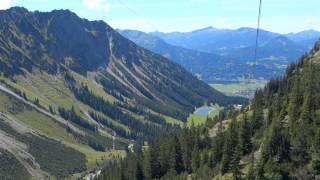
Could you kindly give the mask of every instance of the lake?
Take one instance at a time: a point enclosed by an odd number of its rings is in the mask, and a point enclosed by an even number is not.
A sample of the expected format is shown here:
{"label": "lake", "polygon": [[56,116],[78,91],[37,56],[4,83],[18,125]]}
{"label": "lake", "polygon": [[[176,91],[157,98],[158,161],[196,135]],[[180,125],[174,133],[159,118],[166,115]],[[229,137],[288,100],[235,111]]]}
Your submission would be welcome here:
{"label": "lake", "polygon": [[197,109],[196,110],[194,113],[194,114],[199,115],[207,115],[214,110],[212,107],[204,106],[206,107],[201,107]]}

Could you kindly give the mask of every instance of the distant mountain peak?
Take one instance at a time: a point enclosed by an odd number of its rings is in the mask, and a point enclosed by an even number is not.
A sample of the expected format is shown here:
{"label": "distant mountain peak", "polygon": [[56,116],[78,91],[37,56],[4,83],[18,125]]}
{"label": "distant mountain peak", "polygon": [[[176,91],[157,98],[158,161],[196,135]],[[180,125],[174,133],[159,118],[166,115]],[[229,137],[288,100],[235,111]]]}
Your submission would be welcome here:
{"label": "distant mountain peak", "polygon": [[291,40],[284,36],[280,35],[276,37],[271,40],[282,41],[291,41]]}
{"label": "distant mountain peak", "polygon": [[28,10],[26,8],[18,6],[15,6],[10,8],[6,11],[10,11],[23,12],[28,12]]}
{"label": "distant mountain peak", "polygon": [[0,10],[0,12],[8,12],[12,14],[15,14],[24,15],[30,12],[26,9],[27,8],[16,6],[14,7],[12,7],[6,10]]}
{"label": "distant mountain peak", "polygon": [[313,29],[307,29],[309,30],[300,31],[302,32],[293,33],[293,32],[286,35],[289,38],[294,41],[300,42],[303,41],[310,41],[310,40],[314,42],[316,40],[319,38],[320,38],[320,32]]}
{"label": "distant mountain peak", "polygon": [[[16,17],[12,19],[19,19],[23,18],[27,16],[42,16],[45,14],[52,16],[60,17],[63,18],[63,21],[67,18],[73,19],[76,20],[76,21],[81,19],[78,15],[68,9],[64,9],[54,10],[46,12],[42,12],[37,10],[35,11],[31,11],[23,7],[15,6],[16,7],[12,7],[6,10],[0,11],[1,14],[0,15],[6,15],[2,17],[6,17],[10,19],[11,15],[12,16]],[[92,21],[95,22],[99,22],[97,21]]]}
{"label": "distant mountain peak", "polygon": [[248,27],[242,27],[237,29],[236,30],[236,31],[241,32],[247,33],[248,32],[256,31],[256,29]]}
{"label": "distant mountain peak", "polygon": [[320,32],[313,29],[310,29],[302,31],[299,33],[320,33]]}

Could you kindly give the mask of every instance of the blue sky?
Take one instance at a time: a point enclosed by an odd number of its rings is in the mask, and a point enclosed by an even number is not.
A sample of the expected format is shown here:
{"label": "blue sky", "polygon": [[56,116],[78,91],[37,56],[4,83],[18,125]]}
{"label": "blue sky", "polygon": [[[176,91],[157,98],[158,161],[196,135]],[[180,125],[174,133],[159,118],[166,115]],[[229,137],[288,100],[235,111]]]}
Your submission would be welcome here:
{"label": "blue sky", "polygon": [[[220,28],[256,27],[257,21],[258,0],[0,0],[0,9],[5,9],[12,6],[23,6],[30,10],[49,11],[55,9],[69,9],[75,12],[81,17],[93,20],[104,20],[114,28],[129,29],[136,29],[149,32],[158,30],[166,32],[177,31],[189,31],[209,26]],[[281,33],[296,32],[309,29],[320,30],[320,0],[263,0],[263,7],[261,27],[268,30]]]}

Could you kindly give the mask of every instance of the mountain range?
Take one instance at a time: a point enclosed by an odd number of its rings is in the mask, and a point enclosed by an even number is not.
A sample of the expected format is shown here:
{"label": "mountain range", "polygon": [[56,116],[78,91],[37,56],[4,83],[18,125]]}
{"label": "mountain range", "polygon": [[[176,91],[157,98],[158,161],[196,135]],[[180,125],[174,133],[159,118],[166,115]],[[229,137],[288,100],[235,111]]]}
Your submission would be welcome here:
{"label": "mountain range", "polygon": [[141,143],[180,128],[194,108],[206,104],[218,104],[222,106],[246,103],[246,99],[226,96],[199,80],[181,66],[159,55],[140,47],[122,36],[103,21],[90,21],[80,18],[70,10],[56,10],[49,12],[31,12],[24,8],[15,7],[0,11],[0,141],[0,179],[12,178],[19,179],[77,178],[86,171],[90,171],[108,160],[124,157],[128,144]]}
{"label": "mountain range", "polygon": [[[203,80],[208,83],[241,81],[245,76],[252,75],[254,79],[269,79],[281,75],[284,71],[287,65],[294,62],[313,47],[313,45],[320,36],[320,32],[310,30],[297,33],[283,34],[275,33],[264,30],[260,30],[259,41],[259,46],[257,56],[257,60],[254,59],[256,38],[256,29],[250,28],[241,28],[233,30],[229,29],[218,29],[211,27],[197,30],[190,32],[176,32],[168,33],[156,32],[146,33],[133,30],[117,30],[123,35],[139,45],[156,53],[163,55],[185,67],[188,70]],[[184,48],[184,51],[175,51],[174,49]]]}

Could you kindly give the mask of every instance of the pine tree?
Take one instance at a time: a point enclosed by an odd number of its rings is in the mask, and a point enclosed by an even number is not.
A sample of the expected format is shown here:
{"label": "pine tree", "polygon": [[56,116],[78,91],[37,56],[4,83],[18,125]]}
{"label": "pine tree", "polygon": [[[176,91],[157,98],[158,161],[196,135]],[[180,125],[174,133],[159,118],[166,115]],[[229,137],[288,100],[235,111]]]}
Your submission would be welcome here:
{"label": "pine tree", "polygon": [[138,162],[140,161],[137,161],[136,168],[136,174],[135,179],[138,180],[144,180],[144,174],[140,163]]}
{"label": "pine tree", "polygon": [[255,165],[254,156],[254,152],[253,154],[252,152],[250,165],[247,176],[246,177],[247,180],[255,180]]}
{"label": "pine tree", "polygon": [[184,127],[182,133],[180,143],[181,141],[181,151],[183,164],[184,170],[190,173],[192,169],[191,166],[191,157],[193,144],[190,131],[187,127]]}
{"label": "pine tree", "polygon": [[239,141],[241,153],[241,155],[245,155],[249,153],[250,152],[252,148],[251,137],[251,128],[249,123],[248,120],[246,113],[244,113],[243,118],[243,119],[240,125],[239,136]]}
{"label": "pine tree", "polygon": [[150,151],[150,155],[151,171],[151,177],[154,178],[160,178],[161,176],[161,171],[160,167],[161,168],[160,164],[158,160],[158,147],[154,147],[154,145],[152,145],[149,147]]}
{"label": "pine tree", "polygon": [[178,138],[176,137],[178,136],[174,136],[173,139],[173,143],[175,155],[175,166],[174,168],[177,173],[180,173],[184,171],[183,162],[181,147],[181,145]]}
{"label": "pine tree", "polygon": [[28,100],[27,96],[25,92],[23,92],[22,97],[26,100]]}
{"label": "pine tree", "polygon": [[230,126],[226,133],[224,146],[223,149],[223,154],[221,164],[221,173],[223,174],[231,170],[231,163],[232,157],[236,151],[236,149],[238,142],[239,135],[238,134],[238,129],[235,117],[231,122],[230,125]]}
{"label": "pine tree", "polygon": [[269,159],[275,159],[276,162],[281,163],[289,159],[290,145],[287,130],[283,127],[279,121],[275,120],[274,119],[267,135],[267,139],[264,145],[264,148],[262,154],[264,162],[265,162]]}
{"label": "pine tree", "polygon": [[235,180],[239,180],[241,179],[240,164],[239,166],[241,155],[241,147],[238,145],[232,157],[232,159],[230,163],[231,168],[233,175],[233,179]]}
{"label": "pine tree", "polygon": [[320,155],[320,128],[317,127],[315,136],[313,140],[313,146],[314,152],[319,153]]}
{"label": "pine tree", "polygon": [[255,172],[254,170],[255,174],[254,173],[255,180],[262,180],[266,179],[264,177],[265,170],[264,172],[264,160],[261,158],[260,158],[256,165]]}
{"label": "pine tree", "polygon": [[169,141],[168,139],[169,144],[168,151],[168,157],[167,159],[168,167],[167,171],[171,171],[171,174],[176,174],[177,172],[176,170],[179,165],[177,164],[179,163],[177,159],[179,159],[176,157],[180,156],[177,151],[177,146],[179,146],[179,143],[175,135],[172,137],[170,137]]}
{"label": "pine tree", "polygon": [[40,106],[40,103],[38,98],[35,98],[34,103],[36,106]]}
{"label": "pine tree", "polygon": [[[299,118],[299,107],[301,103],[302,99],[301,101],[300,83],[298,75],[297,77],[296,75],[292,91],[290,95],[289,101],[290,101],[288,109],[288,114],[290,119],[290,123],[289,123],[291,131],[295,131],[294,130],[294,126],[296,122]],[[291,132],[293,133],[295,132]]]}
{"label": "pine tree", "polygon": [[258,107],[254,109],[253,108],[253,113],[251,123],[251,127],[253,131],[253,132],[260,129],[263,125],[264,116],[263,113],[263,108],[260,106]]}
{"label": "pine tree", "polygon": [[144,176],[146,180],[151,180],[152,178],[152,176],[151,171],[152,173],[151,166],[151,161],[150,163],[151,159],[150,150],[145,150],[143,153],[143,168]]}
{"label": "pine tree", "polygon": [[193,172],[197,172],[195,171],[199,168],[200,164],[200,154],[199,147],[196,145],[195,145],[192,152],[192,158],[191,165]]}
{"label": "pine tree", "polygon": [[218,128],[217,131],[216,136],[213,140],[212,147],[212,155],[210,163],[210,167],[213,168],[221,161],[223,153],[223,148],[220,148],[224,146],[224,138],[223,127],[222,122],[219,122]]}
{"label": "pine tree", "polygon": [[49,109],[50,113],[55,114],[53,107],[50,105],[49,104]]}

